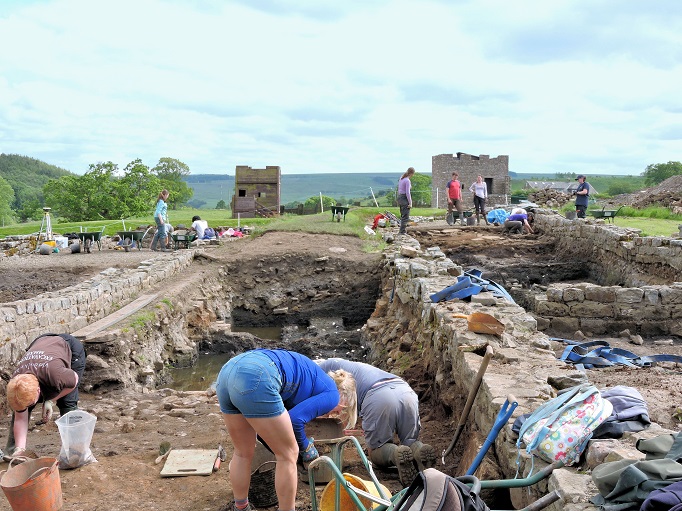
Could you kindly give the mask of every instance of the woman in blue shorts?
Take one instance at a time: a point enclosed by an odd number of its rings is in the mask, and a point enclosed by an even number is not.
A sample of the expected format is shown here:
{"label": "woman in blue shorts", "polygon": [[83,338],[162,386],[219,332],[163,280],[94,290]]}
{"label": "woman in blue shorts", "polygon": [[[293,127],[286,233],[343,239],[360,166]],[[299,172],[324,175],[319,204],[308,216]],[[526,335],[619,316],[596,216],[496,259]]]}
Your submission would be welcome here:
{"label": "woman in blue shorts", "polygon": [[229,466],[236,511],[251,510],[248,500],[251,471],[257,436],[261,437],[276,457],[275,486],[280,511],[294,511],[297,486],[297,461],[300,451],[303,462],[310,462],[319,456],[313,442],[305,436],[305,424],[316,417],[333,412],[339,414],[347,427],[353,428],[357,417],[354,379],[345,371],[335,373],[334,379],[308,358],[298,353],[284,350],[255,349],[233,357],[223,367],[218,375],[216,389],[223,418],[234,446],[234,454]]}

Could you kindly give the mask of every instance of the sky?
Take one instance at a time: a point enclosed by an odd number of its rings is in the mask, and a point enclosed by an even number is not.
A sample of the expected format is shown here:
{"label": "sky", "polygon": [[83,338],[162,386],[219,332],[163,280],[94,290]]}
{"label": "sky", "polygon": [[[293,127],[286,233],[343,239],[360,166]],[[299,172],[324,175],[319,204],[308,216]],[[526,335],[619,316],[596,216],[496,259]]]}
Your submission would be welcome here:
{"label": "sky", "polygon": [[283,174],[349,172],[402,174],[410,165],[422,173],[431,173],[431,157],[438,154],[509,155],[509,170],[518,173],[572,172],[593,175],[639,175],[651,164],[682,160],[682,4],[681,0],[357,0],[119,0],[108,2],[85,0],[1,0],[0,11],[0,153],[26,155],[83,175],[93,163],[112,161],[122,169],[135,158],[152,168],[164,156],[187,163],[192,174],[234,174],[237,164],[259,168],[278,164]]}

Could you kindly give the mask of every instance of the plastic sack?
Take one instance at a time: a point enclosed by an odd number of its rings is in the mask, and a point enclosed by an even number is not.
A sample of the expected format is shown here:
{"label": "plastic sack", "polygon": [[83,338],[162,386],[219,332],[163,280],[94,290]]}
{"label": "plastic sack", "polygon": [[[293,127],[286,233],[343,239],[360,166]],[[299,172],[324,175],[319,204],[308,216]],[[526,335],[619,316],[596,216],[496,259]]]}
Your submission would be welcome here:
{"label": "plastic sack", "polygon": [[60,469],[74,469],[97,461],[90,449],[90,444],[94,431],[97,417],[82,410],[72,410],[55,421],[61,437],[62,443],[60,454],[58,460]]}

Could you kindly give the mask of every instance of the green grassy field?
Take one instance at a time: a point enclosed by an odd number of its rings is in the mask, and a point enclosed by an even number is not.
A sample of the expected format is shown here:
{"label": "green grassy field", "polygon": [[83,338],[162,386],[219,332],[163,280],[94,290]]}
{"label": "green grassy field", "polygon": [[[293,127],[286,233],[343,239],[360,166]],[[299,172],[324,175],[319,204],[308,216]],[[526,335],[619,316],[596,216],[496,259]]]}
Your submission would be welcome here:
{"label": "green grassy field", "polygon": [[[213,227],[221,226],[230,227],[253,227],[257,234],[270,230],[297,232],[325,233],[356,236],[369,239],[364,230],[364,226],[371,223],[375,215],[388,210],[399,217],[399,208],[356,207],[349,210],[345,222],[332,221],[331,211],[312,215],[301,216],[295,215],[286,215],[275,219],[253,218],[239,220],[230,218],[230,210],[209,210],[187,209],[170,211],[169,216],[173,225],[183,224],[190,227],[193,215],[199,215]],[[152,215],[146,217],[130,218],[124,221],[116,220],[73,223],[63,223],[53,218],[52,226],[53,232],[61,234],[84,231],[100,231],[104,226],[104,234],[113,235],[122,230],[133,230],[139,227],[153,224]],[[682,218],[652,218],[623,216],[619,214],[613,222],[618,226],[640,229],[643,236],[669,236],[680,231],[678,227],[682,222]],[[0,237],[12,235],[27,235],[39,232],[42,222],[31,222],[0,228]],[[433,217],[442,219],[446,213],[445,209],[413,208],[411,215],[417,217]]]}

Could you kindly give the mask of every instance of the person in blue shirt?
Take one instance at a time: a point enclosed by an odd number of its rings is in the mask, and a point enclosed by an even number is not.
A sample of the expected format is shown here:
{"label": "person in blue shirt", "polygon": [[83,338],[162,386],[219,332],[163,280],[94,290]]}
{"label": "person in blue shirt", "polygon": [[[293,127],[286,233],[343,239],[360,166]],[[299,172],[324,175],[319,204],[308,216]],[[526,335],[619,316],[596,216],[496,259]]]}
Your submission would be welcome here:
{"label": "person in blue shirt", "polygon": [[[417,470],[435,467],[436,455],[433,447],[418,440],[421,428],[418,397],[409,384],[397,376],[366,363],[350,361],[338,358],[331,358],[326,360],[316,361],[324,371],[344,370],[353,375],[356,387],[358,414],[362,420],[362,428],[371,461],[379,467],[397,466],[400,482],[405,486],[409,486],[417,474]],[[396,434],[401,445],[393,442]]]}
{"label": "person in blue shirt", "polygon": [[154,236],[150,248],[152,251],[156,251],[157,244],[160,244],[160,250],[166,252],[168,229],[169,226],[167,213],[168,207],[166,201],[168,200],[169,194],[168,190],[164,189],[159,193],[154,214],[154,219],[157,226],[157,231]]}
{"label": "person in blue shirt", "polygon": [[535,234],[531,226],[528,221],[528,215],[525,213],[514,213],[507,218],[504,223],[504,231],[513,234],[521,234],[525,232],[529,234]]}
{"label": "person in blue shirt", "polygon": [[582,175],[578,175],[576,179],[579,183],[576,189],[575,193],[576,197],[575,204],[577,216],[579,218],[585,218],[588,205],[589,198],[590,186],[586,181],[586,176]]}
{"label": "person in blue shirt", "polygon": [[303,462],[310,462],[319,456],[311,438],[307,438],[304,428],[306,423],[315,418],[330,413],[338,414],[348,429],[354,427],[357,415],[355,400],[355,384],[351,374],[344,372],[335,372],[333,378],[310,359],[298,353],[285,350],[256,349],[233,357],[222,368],[217,379],[216,390],[222,416],[234,446],[234,454],[229,464],[235,511],[250,510],[248,495],[257,436],[265,442],[276,458],[275,487],[280,511],[294,511],[297,486],[297,460],[300,455]]}

